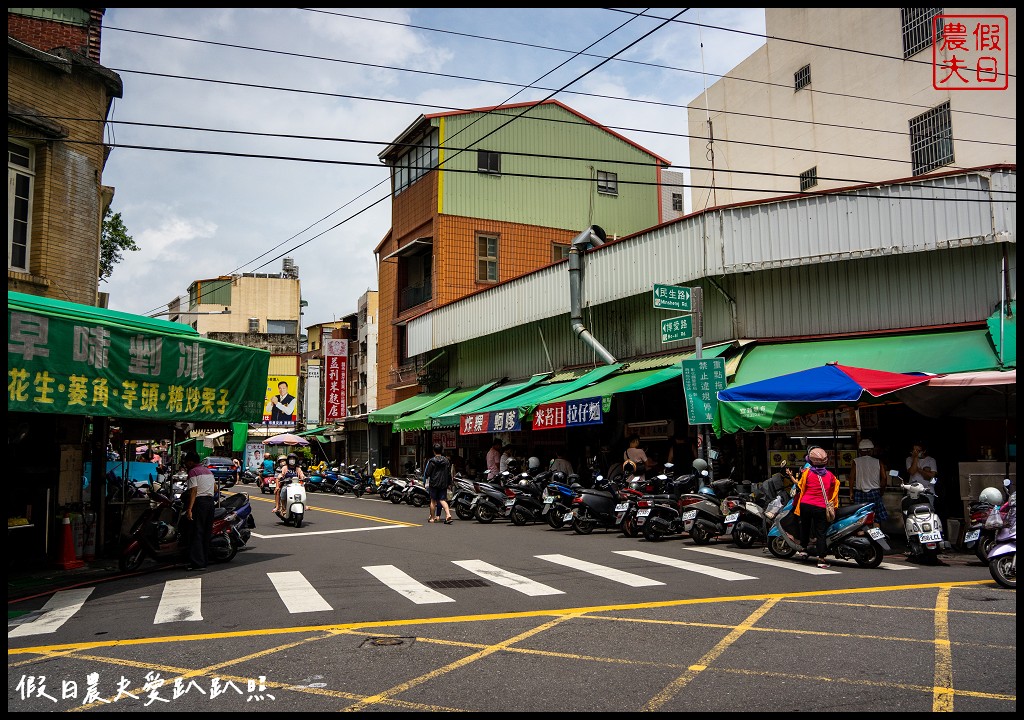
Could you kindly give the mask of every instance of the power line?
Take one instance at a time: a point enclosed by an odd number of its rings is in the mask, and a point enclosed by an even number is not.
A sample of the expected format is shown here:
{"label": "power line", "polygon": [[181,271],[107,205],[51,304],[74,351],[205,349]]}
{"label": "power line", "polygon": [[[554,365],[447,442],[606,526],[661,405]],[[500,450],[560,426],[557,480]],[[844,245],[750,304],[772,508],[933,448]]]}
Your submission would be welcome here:
{"label": "power line", "polygon": [[[327,10],[306,8],[296,8],[305,12],[318,13],[445,34],[554,52],[569,53],[573,51],[555,47],[507,39],[461,32],[426,26]],[[616,58],[616,62],[663,70],[667,70],[700,75],[708,75],[720,79],[727,78],[735,81],[792,90],[792,85],[726,75],[656,63],[620,58]],[[804,91],[815,94],[889,104],[927,110],[932,106],[886,99],[820,90],[808,87]],[[687,21],[674,21],[702,28],[708,28],[769,39],[767,35]],[[838,48],[792,39],[773,37],[769,38],[788,42],[851,52],[864,52],[843,48]],[[1001,119],[1016,119],[1010,117],[968,110],[954,109],[954,113]],[[896,61],[907,62],[902,58],[880,54],[874,54],[880,57]],[[640,16],[640,14],[606,7],[607,10]],[[582,52],[578,55],[589,57],[605,57],[598,55]],[[658,18],[654,15],[643,15],[649,18]]]}
{"label": "power line", "polygon": [[[89,118],[32,114],[32,117],[40,117],[54,121],[103,122],[115,124],[222,134],[376,146],[381,147],[395,146],[412,148],[422,146],[416,143],[398,143],[391,141],[369,140],[335,137],[288,134],[212,128],[131,121],[106,121]],[[502,150],[491,150],[512,157],[549,159],[646,167],[653,167],[658,163],[636,161]],[[781,173],[753,170],[723,169],[719,172],[740,175],[750,175],[788,179],[799,179],[801,174]],[[865,179],[823,176],[819,175],[817,180],[855,184],[866,184],[873,181]],[[444,150],[459,153],[471,150],[472,146],[462,147],[454,146],[447,140],[443,146],[425,145],[433,150]],[[705,166],[681,165],[672,165],[673,170],[706,170]],[[304,160],[300,158],[251,155],[245,153],[245,157],[272,159]],[[996,193],[1010,193],[1014,191],[985,190],[979,188],[966,191],[989,194]],[[130,146],[113,143],[102,143],[112,147],[125,147],[145,150],[147,146]],[[11,111],[9,117],[25,117],[29,114]],[[911,161],[887,158],[876,158],[907,164]],[[360,163],[365,166],[380,167],[378,163]],[[842,155],[862,158],[866,156],[842,153]],[[665,186],[675,186],[679,183],[660,183]],[[167,148],[152,148],[156,150],[174,150]],[[500,106],[492,112],[500,114]],[[548,176],[532,175],[539,178]],[[178,147],[183,153],[187,150]]]}

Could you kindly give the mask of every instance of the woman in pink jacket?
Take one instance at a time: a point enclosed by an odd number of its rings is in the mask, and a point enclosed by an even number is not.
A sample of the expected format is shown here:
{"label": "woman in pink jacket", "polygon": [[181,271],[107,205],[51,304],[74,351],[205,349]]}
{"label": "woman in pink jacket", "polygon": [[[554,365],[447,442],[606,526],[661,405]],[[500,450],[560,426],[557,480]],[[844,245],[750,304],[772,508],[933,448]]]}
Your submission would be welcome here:
{"label": "woman in pink jacket", "polygon": [[808,450],[807,461],[810,465],[802,471],[798,483],[799,492],[794,512],[800,519],[799,538],[801,549],[796,558],[806,560],[809,556],[807,550],[812,532],[816,539],[816,547],[819,568],[829,568],[826,558],[826,532],[829,522],[826,516],[826,507],[829,503],[832,508],[837,508],[839,482],[835,475],[826,468],[827,454],[821,447],[813,446]]}

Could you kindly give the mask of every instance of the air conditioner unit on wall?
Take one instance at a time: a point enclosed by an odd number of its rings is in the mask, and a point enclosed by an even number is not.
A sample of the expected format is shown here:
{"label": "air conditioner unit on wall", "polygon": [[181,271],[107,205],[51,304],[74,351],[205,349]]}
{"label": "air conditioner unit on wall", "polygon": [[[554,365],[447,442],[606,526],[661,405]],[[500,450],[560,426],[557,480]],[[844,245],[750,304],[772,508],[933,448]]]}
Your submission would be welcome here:
{"label": "air conditioner unit on wall", "polygon": [[248,323],[248,328],[250,333],[259,333],[259,326],[260,322],[259,318],[249,318]]}

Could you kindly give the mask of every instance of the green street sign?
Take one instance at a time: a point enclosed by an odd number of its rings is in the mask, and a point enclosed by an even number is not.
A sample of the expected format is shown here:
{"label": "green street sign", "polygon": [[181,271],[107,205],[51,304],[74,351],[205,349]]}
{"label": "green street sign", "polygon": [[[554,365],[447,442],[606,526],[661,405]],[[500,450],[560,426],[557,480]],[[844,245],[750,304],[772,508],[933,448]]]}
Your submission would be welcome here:
{"label": "green street sign", "polygon": [[717,392],[726,388],[726,377],[725,360],[721,358],[682,360],[683,384],[689,425],[704,424],[712,424],[717,404]]}
{"label": "green street sign", "polygon": [[693,315],[687,315],[661,321],[661,333],[662,343],[668,343],[692,338],[694,336],[693,319]]}
{"label": "green street sign", "polygon": [[664,309],[688,312],[692,311],[691,288],[672,285],[665,285],[655,284],[653,290],[653,307],[656,309]]}

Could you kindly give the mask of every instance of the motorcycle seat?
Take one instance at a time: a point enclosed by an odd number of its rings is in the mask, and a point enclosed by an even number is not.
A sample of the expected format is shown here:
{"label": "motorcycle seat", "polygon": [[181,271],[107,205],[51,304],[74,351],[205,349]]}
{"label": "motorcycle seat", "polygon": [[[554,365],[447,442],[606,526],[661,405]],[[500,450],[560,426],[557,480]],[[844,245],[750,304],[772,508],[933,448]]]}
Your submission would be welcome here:
{"label": "motorcycle seat", "polygon": [[617,497],[617,493],[607,490],[601,490],[585,488],[579,488],[578,491],[581,495],[588,495],[604,497]]}
{"label": "motorcycle seat", "polygon": [[231,511],[225,507],[214,508],[213,519],[216,520],[220,519],[227,515]]}
{"label": "motorcycle seat", "polygon": [[865,507],[874,505],[872,503],[858,503],[839,507],[836,511],[836,519],[847,517],[855,514]]}

